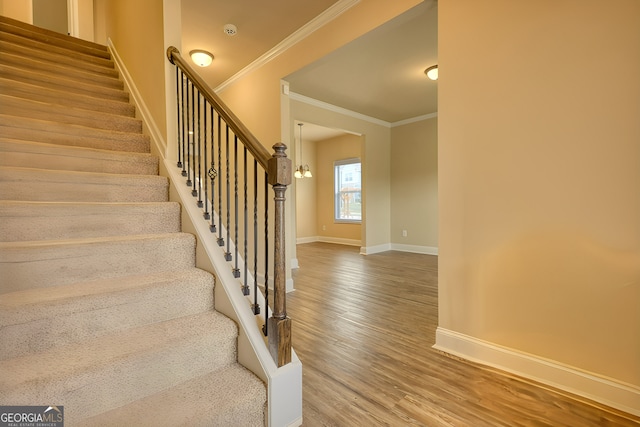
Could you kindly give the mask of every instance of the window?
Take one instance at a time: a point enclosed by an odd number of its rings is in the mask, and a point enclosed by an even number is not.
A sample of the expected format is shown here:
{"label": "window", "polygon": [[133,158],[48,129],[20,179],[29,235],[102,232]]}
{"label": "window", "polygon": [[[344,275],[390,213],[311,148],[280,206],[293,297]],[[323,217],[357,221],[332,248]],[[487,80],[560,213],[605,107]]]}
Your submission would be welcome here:
{"label": "window", "polygon": [[335,183],[334,187],[335,195],[335,199],[334,203],[335,209],[335,222],[361,222],[362,218],[361,199],[361,163],[359,159],[347,159],[334,162]]}

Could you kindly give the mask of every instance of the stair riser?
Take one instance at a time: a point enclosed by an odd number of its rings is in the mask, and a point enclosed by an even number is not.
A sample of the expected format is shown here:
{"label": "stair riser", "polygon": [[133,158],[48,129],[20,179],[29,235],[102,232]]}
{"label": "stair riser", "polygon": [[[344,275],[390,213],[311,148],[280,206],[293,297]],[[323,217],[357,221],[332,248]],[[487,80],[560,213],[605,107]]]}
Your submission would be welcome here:
{"label": "stair riser", "polygon": [[[213,276],[200,271],[200,277],[168,280],[161,282],[153,282],[145,286],[110,293],[84,296],[17,307],[3,312],[0,318],[4,326],[0,331],[0,341],[4,343],[0,350],[0,360],[43,351],[53,347],[76,343],[148,324],[206,312],[213,310]],[[86,287],[90,289],[91,283],[87,283]],[[138,276],[142,282],[144,277]],[[48,315],[43,319],[43,313]]]}
{"label": "stair riser", "polygon": [[39,202],[9,203],[0,203],[0,241],[10,242],[44,240],[89,238],[107,236],[125,236],[138,234],[175,233],[179,232],[181,227],[181,217],[180,206],[176,203],[120,204],[87,204],[83,203],[67,204]]}
{"label": "stair riser", "polygon": [[84,71],[75,67],[39,60],[3,51],[0,54],[0,64],[6,65],[31,71],[43,72],[53,76],[63,77],[77,81],[81,81],[115,89],[123,90],[124,86],[123,82],[117,78],[117,75],[111,76]]}
{"label": "stair riser", "polygon": [[29,84],[6,79],[0,78],[0,93],[11,96],[42,102],[54,104],[63,108],[67,107],[78,108],[99,112],[118,115],[124,115],[130,117],[135,117],[135,107],[130,104],[118,101],[108,100],[98,100],[94,97],[70,93],[61,90],[42,88]]}
{"label": "stair riser", "polygon": [[2,21],[0,21],[0,31],[44,43],[48,45],[52,43],[60,47],[63,47],[69,50],[105,59],[109,59],[110,55],[107,49],[102,46],[94,44],[78,39],[73,39],[51,31],[29,28],[23,25],[18,21],[8,19],[3,17]]}
{"label": "stair riser", "polygon": [[120,174],[158,175],[158,157],[146,153],[123,153],[112,151],[90,149],[82,147],[71,147],[4,139],[0,138],[0,166],[58,170]]}
{"label": "stair riser", "polygon": [[11,67],[0,64],[0,77],[8,80],[12,80],[33,85],[39,89],[46,88],[60,90],[71,93],[90,96],[124,102],[128,102],[129,98],[129,94],[121,90],[77,81],[64,77],[54,76],[47,74],[36,73],[20,68]]}
{"label": "stair riser", "polygon": [[94,73],[98,75],[118,78],[118,71],[112,66],[107,67],[101,65],[74,59],[63,55],[39,49],[32,48],[0,39],[0,51],[7,52],[17,56],[21,56],[27,58],[31,58],[40,61],[53,64],[58,64],[62,63],[68,66],[74,67],[85,72]]}
{"label": "stair riser", "polygon": [[[76,147],[82,147],[96,149],[143,153],[148,153],[150,149],[150,141],[147,135],[127,133],[110,134],[106,131],[68,125],[59,124],[36,120],[0,115],[0,134],[6,138],[25,141]],[[4,124],[13,122],[14,126],[2,126]],[[29,127],[30,122],[34,127]],[[102,138],[100,134],[106,135]],[[73,134],[74,130],[78,132]]]}
{"label": "stair riser", "polygon": [[[70,425],[81,418],[89,417],[126,404],[150,394],[159,392],[173,385],[193,379],[235,362],[235,339],[222,342],[216,334],[203,334],[168,347],[163,347],[139,354],[130,354],[126,359],[116,360],[105,366],[93,366],[92,369],[73,373],[67,377],[50,381],[41,380],[13,388],[3,395],[3,405],[17,405],[26,402],[54,402],[65,407],[65,421]],[[54,371],[56,366],[48,367]]]}
{"label": "stair riser", "polygon": [[0,114],[10,116],[14,116],[46,121],[54,121],[61,123],[103,130],[121,132],[142,133],[142,124],[141,120],[129,117],[116,115],[108,115],[89,110],[73,108],[62,109],[58,106],[54,104],[44,103],[22,98],[9,96],[0,95]]}
{"label": "stair riser", "polygon": [[195,267],[195,243],[193,236],[184,234],[162,235],[141,239],[127,239],[87,242],[66,241],[49,243],[44,242],[34,245],[0,244],[0,275],[3,279],[3,286],[0,292],[4,293],[36,288],[56,286],[87,281],[155,273],[163,271],[172,271]]}

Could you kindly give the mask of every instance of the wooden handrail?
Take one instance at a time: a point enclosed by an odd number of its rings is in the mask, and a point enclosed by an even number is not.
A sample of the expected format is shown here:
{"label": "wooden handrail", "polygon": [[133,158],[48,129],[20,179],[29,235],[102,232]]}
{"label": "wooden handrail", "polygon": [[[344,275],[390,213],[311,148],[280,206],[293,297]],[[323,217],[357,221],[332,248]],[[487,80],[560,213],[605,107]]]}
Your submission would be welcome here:
{"label": "wooden handrail", "polygon": [[215,107],[216,111],[220,114],[236,135],[240,138],[251,153],[266,171],[268,168],[268,163],[271,156],[267,150],[230,109],[226,105],[207,83],[198,75],[182,57],[179,50],[175,46],[170,46],[167,50],[167,56],[170,62],[180,68],[183,72],[211,105]]}

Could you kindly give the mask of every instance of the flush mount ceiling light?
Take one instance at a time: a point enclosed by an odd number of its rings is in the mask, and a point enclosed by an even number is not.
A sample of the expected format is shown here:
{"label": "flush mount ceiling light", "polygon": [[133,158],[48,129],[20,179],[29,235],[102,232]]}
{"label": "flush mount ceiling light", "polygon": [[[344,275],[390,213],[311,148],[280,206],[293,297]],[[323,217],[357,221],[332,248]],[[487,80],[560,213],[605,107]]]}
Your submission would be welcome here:
{"label": "flush mount ceiling light", "polygon": [[209,66],[212,62],[213,58],[212,54],[206,51],[202,50],[191,50],[190,54],[192,61],[197,65],[201,67],[205,67]]}
{"label": "flush mount ceiling light", "polygon": [[425,73],[429,79],[434,80],[434,81],[438,79],[438,65],[434,65],[430,67],[428,67],[425,71]]}

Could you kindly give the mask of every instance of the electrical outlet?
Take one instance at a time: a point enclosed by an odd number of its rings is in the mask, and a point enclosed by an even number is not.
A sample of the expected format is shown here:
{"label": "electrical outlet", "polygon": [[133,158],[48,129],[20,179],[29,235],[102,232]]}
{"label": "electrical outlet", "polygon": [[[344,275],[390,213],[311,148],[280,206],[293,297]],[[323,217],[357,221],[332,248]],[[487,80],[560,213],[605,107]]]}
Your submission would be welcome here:
{"label": "electrical outlet", "polygon": [[326,231],[326,225],[323,225],[322,228],[323,231]]}
{"label": "electrical outlet", "polygon": [[402,237],[407,237],[408,233],[407,235],[407,230],[402,230]]}

